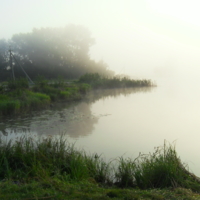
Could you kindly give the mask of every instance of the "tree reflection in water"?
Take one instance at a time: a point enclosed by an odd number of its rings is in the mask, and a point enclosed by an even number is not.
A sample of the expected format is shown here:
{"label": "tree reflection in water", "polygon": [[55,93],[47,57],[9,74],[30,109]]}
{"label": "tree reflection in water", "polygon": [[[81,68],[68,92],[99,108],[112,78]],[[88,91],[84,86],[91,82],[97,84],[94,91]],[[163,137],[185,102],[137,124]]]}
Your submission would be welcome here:
{"label": "tree reflection in water", "polygon": [[8,117],[1,119],[0,126],[0,134],[6,136],[15,134],[19,136],[26,134],[36,134],[39,136],[55,135],[60,134],[65,134],[73,138],[83,137],[93,133],[94,126],[98,121],[99,117],[103,117],[109,115],[107,112],[98,116],[93,114],[91,111],[91,105],[97,101],[101,99],[111,98],[115,98],[121,95],[127,96],[133,93],[144,92],[150,92],[153,88],[142,88],[137,88],[109,89],[99,90],[93,91],[87,94],[82,101],[78,102],[68,103],[70,102],[63,102],[55,103],[53,107],[46,109],[42,111],[36,111],[26,114],[19,116],[12,117]]}

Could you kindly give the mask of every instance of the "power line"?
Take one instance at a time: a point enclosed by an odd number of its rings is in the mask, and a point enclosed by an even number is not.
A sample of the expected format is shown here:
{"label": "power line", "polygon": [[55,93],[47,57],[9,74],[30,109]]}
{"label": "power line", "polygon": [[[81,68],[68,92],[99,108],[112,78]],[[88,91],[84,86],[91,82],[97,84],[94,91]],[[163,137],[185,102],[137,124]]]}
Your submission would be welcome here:
{"label": "power line", "polygon": [[12,56],[11,47],[9,48],[10,56],[10,65],[12,72],[13,80],[15,80],[15,77],[13,65]]}
{"label": "power line", "polygon": [[14,68],[13,70],[12,57],[13,57],[15,61],[20,67],[26,76],[33,85],[34,83],[25,71],[21,65],[12,53],[11,51],[11,47],[9,51],[10,53],[10,61],[12,70],[13,78],[15,81]]}

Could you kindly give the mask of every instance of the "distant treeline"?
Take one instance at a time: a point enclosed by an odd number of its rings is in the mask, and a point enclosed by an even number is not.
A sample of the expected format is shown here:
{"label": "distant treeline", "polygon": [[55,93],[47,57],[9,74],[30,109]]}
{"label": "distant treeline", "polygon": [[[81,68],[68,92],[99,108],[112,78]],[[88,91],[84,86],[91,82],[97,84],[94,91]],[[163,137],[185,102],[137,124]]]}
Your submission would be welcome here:
{"label": "distant treeline", "polygon": [[0,80],[2,81],[6,80],[12,76],[12,73],[10,69],[10,58],[9,47],[11,47],[12,53],[14,57],[12,60],[14,68],[14,72],[16,77],[24,77],[24,73],[21,68],[22,67],[30,77],[32,80],[39,75],[45,76],[47,78],[54,78],[61,74],[65,78],[77,78],[86,73],[98,73],[110,76],[114,75],[114,72],[108,69],[108,66],[102,61],[97,62],[91,59],[89,55],[89,48],[94,44],[94,40],[91,36],[90,31],[86,28],[82,26],[72,25],[68,25],[63,28],[49,28],[33,29],[33,31],[29,33],[24,33],[16,34],[9,40],[0,39]]}

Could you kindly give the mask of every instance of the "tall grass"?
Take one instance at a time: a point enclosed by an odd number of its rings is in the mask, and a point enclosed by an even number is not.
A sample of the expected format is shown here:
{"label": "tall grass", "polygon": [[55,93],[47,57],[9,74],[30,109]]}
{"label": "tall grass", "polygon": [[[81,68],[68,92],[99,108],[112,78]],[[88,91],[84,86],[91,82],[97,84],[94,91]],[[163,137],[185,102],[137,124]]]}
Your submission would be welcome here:
{"label": "tall grass", "polygon": [[49,96],[45,94],[37,93],[30,91],[26,90],[28,91],[24,91],[22,96],[19,99],[21,100],[21,104],[24,109],[30,108],[33,107],[31,108],[36,108],[47,105],[50,103],[50,98]]}
{"label": "tall grass", "polygon": [[25,78],[20,78],[16,80],[10,79],[12,80],[8,80],[7,85],[7,90],[11,91],[16,90],[28,89],[29,88],[29,84],[27,79]]}
{"label": "tall grass", "polygon": [[164,146],[156,148],[154,153],[144,154],[140,154],[134,161],[127,159],[120,158],[119,163],[118,170],[117,168],[116,174],[117,184],[122,187],[129,187],[136,186],[143,189],[153,188],[178,187],[183,187],[190,188],[196,191],[196,190],[200,191],[200,183],[197,178],[188,171],[186,166],[182,164],[180,159],[177,155],[175,148],[175,146],[168,144],[167,145],[165,141]]}
{"label": "tall grass", "polygon": [[3,115],[19,113],[40,107],[41,106],[48,105],[52,102],[59,100],[70,101],[78,100],[82,99],[82,96],[86,94],[91,88],[116,88],[137,87],[141,87],[152,86],[151,80],[132,80],[125,77],[123,78],[119,78],[115,77],[111,78],[107,78],[98,74],[97,72],[93,74],[86,74],[77,81],[72,83],[65,82],[62,77],[58,77],[56,80],[50,81],[39,75],[35,81],[35,85],[29,88],[29,84],[27,79],[22,78],[15,80],[9,80],[6,85],[4,84],[0,86],[0,94],[9,97],[5,100],[1,95],[0,98],[0,115]]}
{"label": "tall grass", "polygon": [[43,77],[42,76],[38,76],[38,77],[36,80],[36,85],[31,89],[35,92],[37,92],[45,94],[51,97],[51,101],[62,100],[70,101],[73,100],[80,100],[82,94],[86,94],[86,93],[90,88],[91,87],[87,84],[72,84],[65,83],[64,79],[61,76],[56,79],[49,82]]}
{"label": "tall grass", "polygon": [[20,104],[19,100],[15,100],[8,98],[2,98],[3,95],[0,95],[0,114],[6,115],[9,114],[14,113],[18,113],[20,109]]}
{"label": "tall grass", "polygon": [[[62,138],[56,140],[51,138],[43,139],[37,142],[32,139],[34,138],[22,137],[19,140],[14,142],[10,141],[6,143],[1,142],[0,149],[0,179],[24,180],[25,179],[27,180],[31,178],[36,179],[43,177],[48,177],[55,176],[59,177],[63,180],[67,181],[72,180],[80,180],[87,179],[90,177],[94,178],[94,180],[98,181],[101,174],[103,174],[103,167],[97,167],[96,161],[86,156],[85,151],[79,151],[75,150],[74,145],[67,143],[67,141]],[[108,179],[104,178],[101,175],[101,183]],[[98,162],[99,165],[102,162]]]}
{"label": "tall grass", "polygon": [[96,154],[92,155],[87,155],[83,150],[81,151],[76,150],[73,144],[70,144],[62,137],[58,139],[50,138],[43,139],[36,141],[30,137],[22,137],[14,142],[10,141],[6,143],[1,140],[0,147],[0,180],[8,180],[27,181],[31,179],[37,180],[45,178],[56,177],[63,181],[69,181],[73,180],[78,181],[83,180],[87,180],[106,185],[115,185],[119,187],[138,187],[142,189],[154,188],[179,187],[185,187],[200,192],[200,183],[185,167],[181,162],[175,150],[174,146],[165,144],[164,147],[156,148],[154,153],[145,154],[140,154],[139,157],[134,160],[126,159],[122,157],[112,162],[106,162],[101,157]]}
{"label": "tall grass", "polygon": [[9,80],[6,85],[1,85],[0,90],[0,115],[18,114],[24,112],[39,108],[48,105],[52,102],[59,100],[72,101],[81,99],[83,94],[86,94],[87,91],[90,90],[90,86],[87,84],[70,84],[66,83],[62,77],[58,77],[57,79],[52,82],[50,82],[42,76],[38,76],[35,82],[36,84],[29,88],[28,80],[22,78],[15,80]]}
{"label": "tall grass", "polygon": [[28,90],[13,90],[15,91],[11,91],[6,95],[0,95],[0,113],[4,115],[12,114],[16,114],[23,111],[30,110],[43,106],[48,105],[50,102],[50,97],[44,94],[39,93],[35,93]]}
{"label": "tall grass", "polygon": [[89,84],[94,88],[117,88],[134,87],[147,87],[154,86],[154,84],[149,80],[143,79],[145,80],[136,80],[130,79],[126,77],[121,78],[119,77],[108,78],[97,73],[89,73],[80,77],[79,80],[80,83],[85,83]]}

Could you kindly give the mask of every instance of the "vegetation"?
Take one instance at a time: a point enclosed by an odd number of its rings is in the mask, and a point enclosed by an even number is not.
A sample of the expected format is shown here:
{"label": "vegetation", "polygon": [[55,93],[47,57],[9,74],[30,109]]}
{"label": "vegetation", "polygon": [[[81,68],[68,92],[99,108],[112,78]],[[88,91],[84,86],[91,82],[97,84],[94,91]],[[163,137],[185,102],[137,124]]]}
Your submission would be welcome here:
{"label": "vegetation", "polygon": [[6,142],[1,141],[0,150],[0,183],[1,191],[0,198],[3,199],[64,199],[125,199],[155,199],[159,200],[164,199],[200,199],[200,183],[193,174],[189,173],[181,162],[177,155],[174,146],[165,144],[164,147],[158,147],[153,154],[141,155],[135,160],[120,158],[107,163],[97,154],[92,155],[88,155],[83,151],[76,150],[73,144],[69,144],[62,136],[58,139],[50,138],[43,139],[36,141],[32,138],[28,137],[22,137],[14,142],[10,141]]}
{"label": "vegetation", "polygon": [[82,75],[86,73],[92,73],[96,72],[110,76],[115,73],[107,68],[109,67],[102,61],[97,62],[89,58],[89,49],[94,43],[94,38],[91,37],[90,31],[86,28],[82,26],[77,26],[72,24],[62,28],[48,28],[34,29],[29,33],[25,33],[15,34],[9,41],[0,39],[0,80],[5,81],[11,77],[10,64],[10,55],[8,50],[9,46],[11,46],[13,57],[12,61],[14,66],[14,70],[16,78],[24,76],[24,71],[20,68],[22,67],[30,77],[31,79],[35,79],[39,74],[49,79],[54,78],[61,74],[66,79],[71,79],[78,78]]}
{"label": "vegetation", "polygon": [[102,76],[97,73],[92,73],[81,76],[77,81],[65,81],[63,77],[60,76],[56,79],[48,80],[41,76],[37,76],[36,80],[34,85],[29,86],[28,80],[24,78],[20,78],[15,80],[12,79],[8,81],[3,83],[0,87],[0,115],[17,114],[50,105],[53,102],[60,100],[69,101],[73,101],[82,99],[82,96],[86,94],[91,88],[97,89],[98,88],[112,88],[145,87],[149,87],[153,85],[150,80],[133,80],[126,78],[106,78]]}
{"label": "vegetation", "polygon": [[51,103],[57,100],[63,100],[68,101],[77,100],[81,99],[81,95],[86,93],[91,87],[87,84],[65,84],[63,79],[61,77],[49,83],[44,77],[38,75],[35,85],[29,88],[28,80],[23,78],[15,80],[11,80],[1,85],[0,96],[0,115],[16,114],[24,112],[43,107],[47,106]]}
{"label": "vegetation", "polygon": [[109,77],[103,76],[98,73],[87,73],[79,78],[79,82],[81,83],[85,83],[89,84],[94,88],[120,88],[137,87],[148,87],[153,86],[153,82],[152,84],[151,80],[136,80],[130,79],[126,77],[122,77],[122,78],[116,76],[112,77]]}

